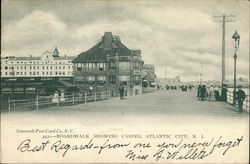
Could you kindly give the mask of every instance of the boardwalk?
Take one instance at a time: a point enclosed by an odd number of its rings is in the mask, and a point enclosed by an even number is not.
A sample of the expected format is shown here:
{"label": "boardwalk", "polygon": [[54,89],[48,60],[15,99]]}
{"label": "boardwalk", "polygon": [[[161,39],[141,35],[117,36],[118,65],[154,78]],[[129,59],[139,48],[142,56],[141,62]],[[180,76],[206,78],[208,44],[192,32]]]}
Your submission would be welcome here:
{"label": "boardwalk", "polygon": [[[247,121],[248,117],[248,113],[239,114],[236,108],[229,104],[222,102],[201,101],[196,98],[196,94],[193,90],[192,92],[170,91],[163,90],[142,95],[126,97],[123,101],[116,97],[109,100],[77,105],[60,107],[59,108],[55,107],[48,108],[37,111],[16,112],[6,113],[1,118],[11,120],[18,116],[17,122],[28,123],[35,120],[41,120],[41,124],[60,123],[59,119],[66,123],[79,123],[87,126],[92,126],[117,124],[121,124],[130,126],[135,124],[141,126],[148,124],[155,124],[184,123],[196,122],[198,123],[206,121],[215,122],[223,120],[233,122]],[[46,121],[42,122],[45,117]]]}

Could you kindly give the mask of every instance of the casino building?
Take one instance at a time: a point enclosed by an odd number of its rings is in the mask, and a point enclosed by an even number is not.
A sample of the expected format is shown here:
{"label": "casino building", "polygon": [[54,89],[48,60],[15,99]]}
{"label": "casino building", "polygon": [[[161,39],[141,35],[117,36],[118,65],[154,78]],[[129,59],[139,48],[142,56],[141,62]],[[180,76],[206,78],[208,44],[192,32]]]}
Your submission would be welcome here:
{"label": "casino building", "polygon": [[31,56],[27,57],[21,57],[9,56],[1,59],[1,94],[26,93],[32,93],[36,92],[43,93],[48,93],[53,92],[57,89],[65,89],[73,87],[72,83],[73,81],[73,67],[72,60],[76,57],[70,56],[65,56],[67,55],[60,56],[57,47],[56,47],[53,52],[47,51],[43,53],[40,57],[35,57]]}
{"label": "casino building", "polygon": [[113,94],[118,91],[119,84],[123,84],[125,90],[125,94],[130,95],[142,94],[142,73],[143,61],[141,57],[141,50],[131,50],[123,44],[118,36],[114,36],[111,32],[105,32],[104,36],[101,39],[101,41],[88,50],[79,54],[73,61],[74,65],[74,81],[76,85],[80,87],[82,91],[88,91],[91,85],[95,91],[100,91],[109,90]]}

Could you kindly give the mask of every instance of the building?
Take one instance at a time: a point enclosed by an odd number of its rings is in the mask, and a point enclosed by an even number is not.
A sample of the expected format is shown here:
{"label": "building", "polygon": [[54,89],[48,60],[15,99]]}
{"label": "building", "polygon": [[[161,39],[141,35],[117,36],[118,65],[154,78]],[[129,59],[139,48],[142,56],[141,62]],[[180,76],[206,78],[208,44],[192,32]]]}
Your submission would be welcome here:
{"label": "building", "polygon": [[146,88],[151,87],[155,87],[156,83],[156,78],[154,65],[149,64],[145,64],[143,65],[142,74],[143,78],[142,79],[142,86]]}
{"label": "building", "polygon": [[101,41],[88,50],[79,54],[78,57],[73,60],[74,66],[74,81],[76,85],[80,87],[82,91],[89,91],[91,85],[95,91],[100,91],[109,90],[113,94],[118,91],[119,84],[123,84],[125,88],[125,94],[131,95],[136,94],[140,94],[142,91],[142,70],[143,62],[141,58],[141,50],[131,50],[123,44],[118,36],[114,36],[111,32],[105,32],[104,36],[102,37]]}
{"label": "building", "polygon": [[63,87],[64,85],[60,83],[73,83],[73,67],[72,60],[76,57],[70,56],[65,56],[67,55],[60,56],[57,48],[55,48],[53,52],[46,51],[39,57],[35,57],[31,56],[27,57],[20,57],[10,56],[1,58],[1,84],[2,88],[1,93],[21,93],[32,92],[38,89],[43,90],[46,88],[56,87],[59,86]]}
{"label": "building", "polygon": [[163,87],[168,86],[166,85],[171,86],[179,86],[184,84],[186,84],[182,82],[179,76],[174,77],[176,78],[157,78],[157,85],[159,85]]}

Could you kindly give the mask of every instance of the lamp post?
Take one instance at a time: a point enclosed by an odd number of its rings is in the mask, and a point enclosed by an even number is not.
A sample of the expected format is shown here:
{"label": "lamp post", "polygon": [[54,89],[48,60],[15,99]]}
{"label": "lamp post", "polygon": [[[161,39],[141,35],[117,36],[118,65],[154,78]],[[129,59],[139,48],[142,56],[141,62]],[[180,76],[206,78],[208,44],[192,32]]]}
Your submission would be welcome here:
{"label": "lamp post", "polygon": [[236,103],[236,63],[237,55],[236,53],[239,48],[240,36],[237,32],[237,30],[236,30],[232,37],[232,40],[233,38],[235,43],[234,48],[235,48],[234,53],[234,57],[233,55],[234,61],[234,84],[233,99],[233,105],[237,104]]}
{"label": "lamp post", "polygon": [[107,58],[106,62],[107,60],[106,69],[106,93],[110,94],[109,93],[109,71],[108,73],[109,69],[109,55],[107,52],[106,56]]}

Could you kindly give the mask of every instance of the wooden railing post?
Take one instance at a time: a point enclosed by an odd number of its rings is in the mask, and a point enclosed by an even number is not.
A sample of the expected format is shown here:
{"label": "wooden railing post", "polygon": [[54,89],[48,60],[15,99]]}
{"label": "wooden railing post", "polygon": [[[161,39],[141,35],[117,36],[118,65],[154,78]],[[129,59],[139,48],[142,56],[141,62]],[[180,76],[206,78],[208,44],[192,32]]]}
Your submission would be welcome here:
{"label": "wooden railing post", "polygon": [[36,100],[36,110],[38,110],[39,106],[39,98],[37,93]]}
{"label": "wooden railing post", "polygon": [[94,97],[95,95],[94,100],[96,103],[96,91]]}
{"label": "wooden railing post", "polygon": [[8,111],[10,111],[11,107],[11,100],[9,96],[8,103]]}

